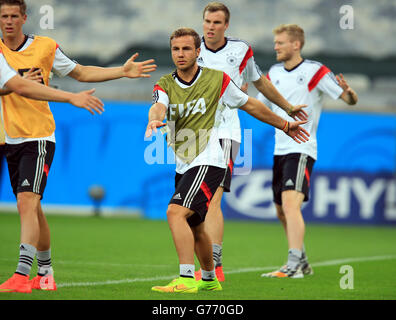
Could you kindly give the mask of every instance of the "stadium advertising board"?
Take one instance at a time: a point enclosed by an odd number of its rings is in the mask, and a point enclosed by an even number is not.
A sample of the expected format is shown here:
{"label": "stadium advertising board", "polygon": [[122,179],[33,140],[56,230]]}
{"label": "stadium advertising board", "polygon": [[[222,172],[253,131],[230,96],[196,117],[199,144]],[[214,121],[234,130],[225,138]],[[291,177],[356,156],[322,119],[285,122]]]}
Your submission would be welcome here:
{"label": "stadium advertising board", "polygon": [[[389,174],[373,174],[361,172],[317,172],[312,175],[311,182],[310,200],[303,207],[303,213],[305,221],[333,223],[368,223],[373,224],[396,223],[396,177]],[[272,170],[266,169],[255,169],[248,175],[234,177],[231,193],[226,194],[223,207],[226,218],[269,220],[277,220],[273,200],[271,184],[272,178]]]}

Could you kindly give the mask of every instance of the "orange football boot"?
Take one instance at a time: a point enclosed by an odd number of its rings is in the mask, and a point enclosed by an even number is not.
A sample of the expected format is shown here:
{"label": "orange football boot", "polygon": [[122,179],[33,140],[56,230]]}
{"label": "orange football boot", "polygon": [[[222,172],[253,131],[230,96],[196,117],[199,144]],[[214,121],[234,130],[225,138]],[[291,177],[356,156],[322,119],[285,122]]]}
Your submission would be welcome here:
{"label": "orange football boot", "polygon": [[23,275],[16,273],[14,273],[14,275],[2,284],[0,286],[0,291],[1,293],[10,292],[31,293],[33,291],[32,290],[28,275]]}

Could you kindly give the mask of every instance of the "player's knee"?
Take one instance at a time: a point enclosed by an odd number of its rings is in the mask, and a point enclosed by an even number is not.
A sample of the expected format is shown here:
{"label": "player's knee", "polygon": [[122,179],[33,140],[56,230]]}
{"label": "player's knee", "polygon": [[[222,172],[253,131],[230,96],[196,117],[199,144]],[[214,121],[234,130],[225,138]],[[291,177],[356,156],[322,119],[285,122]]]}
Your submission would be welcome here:
{"label": "player's knee", "polygon": [[199,242],[203,239],[207,237],[208,237],[203,227],[203,224],[199,224],[201,225],[195,226],[191,228],[193,233],[194,239],[195,242]]}
{"label": "player's knee", "polygon": [[282,205],[282,211],[284,215],[284,217],[292,216],[296,215],[301,214],[301,211],[299,206],[292,202],[284,202]]}
{"label": "player's knee", "polygon": [[17,194],[17,203],[18,213],[23,214],[31,212],[37,212],[40,202],[40,195],[30,192],[22,192]]}
{"label": "player's knee", "polygon": [[186,208],[185,208],[181,206],[170,204],[172,205],[169,205],[166,213],[168,220],[178,218],[184,218],[186,217],[188,212],[187,212]]}

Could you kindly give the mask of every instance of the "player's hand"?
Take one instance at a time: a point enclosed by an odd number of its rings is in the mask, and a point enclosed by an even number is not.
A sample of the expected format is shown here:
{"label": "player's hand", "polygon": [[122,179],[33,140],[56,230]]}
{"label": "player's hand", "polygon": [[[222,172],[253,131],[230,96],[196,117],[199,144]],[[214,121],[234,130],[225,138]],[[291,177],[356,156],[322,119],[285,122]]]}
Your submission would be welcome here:
{"label": "player's hand", "polygon": [[95,91],[95,89],[89,89],[91,90],[84,91],[74,94],[70,101],[70,103],[76,106],[77,107],[82,108],[88,110],[93,116],[95,113],[101,114],[105,111],[103,107],[104,105],[100,99],[92,95]]}
{"label": "player's hand", "polygon": [[24,73],[22,77],[29,80],[35,81],[41,83],[43,83],[43,79],[42,70],[40,69],[34,70],[34,68],[31,68],[31,69],[25,72]]}
{"label": "player's hand", "polygon": [[336,78],[339,85],[344,91],[344,92],[351,93],[352,93],[352,90],[345,79],[342,73],[338,74],[340,75],[336,75]]}
{"label": "player's hand", "polygon": [[127,60],[123,67],[124,76],[130,78],[147,78],[151,77],[150,72],[154,72],[156,70],[157,66],[153,64],[156,60],[152,59],[141,62],[135,62],[135,60],[138,56],[140,54],[136,53],[135,53],[131,58]]}
{"label": "player's hand", "polygon": [[296,122],[298,119],[302,121],[308,120],[308,114],[302,109],[308,106],[305,104],[301,104],[303,105],[292,106],[287,112],[290,117],[292,117]]}
{"label": "player's hand", "polygon": [[147,126],[145,135],[147,138],[151,136],[154,130],[154,133],[156,133],[158,128],[162,127],[166,125],[166,123],[164,123],[158,120],[153,120],[149,122]]}
{"label": "player's hand", "polygon": [[308,141],[310,135],[305,129],[300,126],[308,121],[304,120],[306,121],[301,121],[289,122],[288,127],[284,129],[284,132],[299,144],[302,142],[304,143]]}

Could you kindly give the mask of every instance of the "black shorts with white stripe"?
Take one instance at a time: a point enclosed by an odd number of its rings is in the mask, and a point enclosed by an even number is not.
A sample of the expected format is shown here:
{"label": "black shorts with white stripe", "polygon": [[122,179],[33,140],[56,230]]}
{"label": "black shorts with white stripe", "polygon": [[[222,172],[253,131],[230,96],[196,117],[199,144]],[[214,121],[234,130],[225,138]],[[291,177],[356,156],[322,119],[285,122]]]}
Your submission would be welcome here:
{"label": "black shorts with white stripe", "polygon": [[47,177],[53,160],[55,149],[55,143],[44,140],[40,140],[38,141],[31,141],[18,144],[6,144],[6,155],[11,185],[15,196],[21,192],[32,192],[41,195],[42,200],[47,181]]}
{"label": "black shorts with white stripe", "polygon": [[239,151],[240,145],[240,143],[230,139],[220,139],[220,143],[222,147],[226,161],[227,161],[227,166],[224,177],[220,185],[224,190],[224,192],[230,192],[232,176],[235,160]]}
{"label": "black shorts with white stripe", "polygon": [[203,222],[205,219],[211,199],[219,186],[224,176],[225,169],[212,166],[203,165],[191,168],[183,174],[176,173],[175,180],[175,192],[170,200],[169,204],[176,204],[191,209],[195,213],[186,220],[191,227],[196,226]]}
{"label": "black shorts with white stripe", "polygon": [[311,157],[305,154],[299,153],[291,153],[284,155],[275,155],[274,157],[272,186],[274,201],[277,205],[282,205],[282,192],[288,190],[295,190],[304,194],[304,201],[309,201],[309,194],[310,178],[315,160]]}

